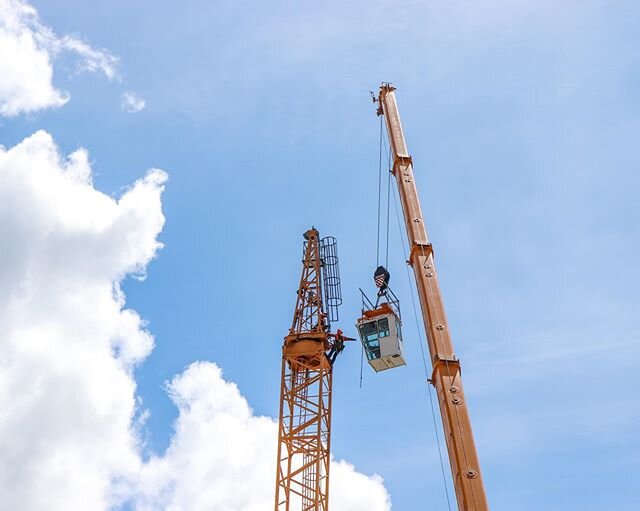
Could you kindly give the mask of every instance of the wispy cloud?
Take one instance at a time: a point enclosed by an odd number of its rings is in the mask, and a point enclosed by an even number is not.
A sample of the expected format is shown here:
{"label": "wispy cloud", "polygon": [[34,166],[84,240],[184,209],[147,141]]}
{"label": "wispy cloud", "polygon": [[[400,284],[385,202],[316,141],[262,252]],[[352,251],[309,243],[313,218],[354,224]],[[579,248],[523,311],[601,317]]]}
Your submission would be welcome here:
{"label": "wispy cloud", "polygon": [[122,94],[121,99],[120,105],[123,110],[128,113],[136,113],[141,111],[145,109],[146,105],[146,101],[133,92],[126,92]]}
{"label": "wispy cloud", "polygon": [[110,80],[119,79],[117,67],[118,59],[107,50],[94,48],[84,41],[70,35],[58,36],[53,30],[42,23],[35,8],[23,0],[0,0],[0,90],[0,116],[9,117],[64,105],[70,98],[68,93],[57,89],[53,83],[53,60],[62,53],[71,53],[77,57],[77,72],[101,73]]}
{"label": "wispy cloud", "polygon": [[117,67],[119,59],[113,55],[106,49],[95,49],[87,43],[79,39],[67,35],[57,41],[60,49],[76,53],[81,58],[78,64],[78,68],[79,72],[85,72],[102,73],[110,80],[119,79],[120,77]]}

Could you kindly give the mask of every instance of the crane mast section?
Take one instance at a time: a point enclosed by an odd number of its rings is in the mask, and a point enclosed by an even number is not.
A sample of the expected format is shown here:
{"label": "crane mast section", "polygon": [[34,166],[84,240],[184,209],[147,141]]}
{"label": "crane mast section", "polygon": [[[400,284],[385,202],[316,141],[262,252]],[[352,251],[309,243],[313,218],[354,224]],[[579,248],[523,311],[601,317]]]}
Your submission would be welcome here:
{"label": "crane mast section", "polygon": [[282,368],[274,511],[328,511],[329,501],[330,437],[332,386],[332,366],[326,354],[330,347],[328,321],[323,307],[321,240],[317,230],[311,229],[305,233],[305,245],[302,273],[298,290],[292,325],[282,347]]}
{"label": "crane mast section", "polygon": [[413,172],[413,164],[406,145],[394,92],[394,87],[384,83],[380,90],[378,115],[384,115],[393,159],[392,171],[397,182],[410,248],[409,262],[414,271],[423,317],[429,351],[433,369],[431,380],[437,392],[459,511],[488,511],[488,504],[485,492],[467,406],[462,384],[460,362],[455,356],[435,267],[432,246],[428,238]]}

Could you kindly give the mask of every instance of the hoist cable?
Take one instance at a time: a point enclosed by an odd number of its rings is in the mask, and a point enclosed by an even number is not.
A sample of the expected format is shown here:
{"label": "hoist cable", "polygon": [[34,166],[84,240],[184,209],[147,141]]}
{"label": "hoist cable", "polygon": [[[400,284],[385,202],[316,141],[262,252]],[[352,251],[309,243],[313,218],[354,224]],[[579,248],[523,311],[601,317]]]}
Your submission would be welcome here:
{"label": "hoist cable", "polygon": [[391,179],[392,174],[391,163],[391,148],[389,147],[387,154],[387,166],[388,170],[387,189],[387,207],[386,230],[386,262],[385,264],[388,268],[389,258],[389,235],[390,213],[390,201]]}
{"label": "hoist cable", "polygon": [[[430,406],[440,465],[442,478],[447,504],[448,510],[451,511],[451,503],[447,483],[441,444],[438,432],[437,424],[429,376],[420,325],[418,317],[413,285],[408,265],[405,267],[408,280],[416,328],[418,335],[421,354],[425,376],[425,381],[428,391]],[[402,233],[402,227],[398,210],[396,195],[393,195],[396,216],[399,232]],[[405,246],[404,236],[400,235],[404,257],[407,261],[407,250]]]}
{"label": "hoist cable", "polygon": [[361,351],[360,370],[360,380],[359,384],[360,388],[362,388],[363,376],[363,371],[364,351],[364,343],[361,342]]}
{"label": "hoist cable", "polygon": [[[390,204],[391,182],[392,171],[391,164],[391,149],[390,145],[387,149],[387,141],[383,137],[382,142],[382,146],[387,157],[387,170],[388,168],[387,177],[387,186],[386,209],[386,218],[385,261],[385,267],[388,268],[389,262],[389,242],[390,220]],[[379,205],[379,211],[381,206]]]}
{"label": "hoist cable", "polygon": [[[469,467],[468,457],[463,435],[462,434],[462,428],[458,409],[454,405],[455,420],[459,435],[464,460],[466,467]],[[447,487],[446,484],[446,478],[444,478],[444,465],[442,459],[442,455],[436,427],[436,439],[438,440],[438,444],[441,467],[445,484],[445,490],[447,497],[447,502],[449,506],[449,510],[451,510]],[[407,217],[417,219],[421,218],[420,210],[416,211],[416,204],[409,202],[410,211],[405,211]],[[420,338],[421,351],[423,352],[423,360],[428,382],[428,372],[426,368],[426,362],[424,359],[424,351],[422,347],[421,330],[418,326],[418,331]],[[426,260],[433,259],[431,254],[428,258],[425,254],[424,245],[421,242],[421,252],[422,258]],[[415,305],[415,298],[413,294],[413,290],[410,285],[415,318],[417,322],[417,313]],[[476,498],[474,486],[475,485],[471,484],[471,494],[475,507],[476,503]],[[447,373],[450,374],[448,357],[445,357],[445,365],[447,369]],[[391,137],[391,133],[388,133],[389,139],[389,154],[391,151],[392,142]],[[403,250],[405,250],[405,259],[406,257],[406,251],[404,245],[404,238],[401,236],[403,244]],[[432,404],[431,390],[430,386],[428,386],[430,399]],[[435,425],[435,415],[433,412],[433,405],[432,407],[432,416],[434,420],[434,427]],[[437,339],[434,339],[435,347],[438,351],[437,343]],[[396,201],[396,213],[399,223],[399,218]],[[440,340],[444,345],[444,338]],[[390,161],[392,156],[390,153],[389,158]],[[414,272],[420,271],[414,268]],[[379,199],[379,210],[380,208],[380,197]],[[388,250],[388,239],[387,241],[387,252]],[[379,174],[379,184],[381,179]],[[409,271],[407,267],[407,272],[409,276]],[[378,218],[378,227],[379,225],[379,216]],[[410,229],[408,225],[406,229]],[[442,351],[446,353],[446,349]],[[388,202],[386,207],[389,207]],[[425,323],[425,327],[428,328],[428,327]],[[394,194],[394,201],[396,200]],[[424,332],[428,335],[428,332]]]}
{"label": "hoist cable", "polygon": [[378,192],[377,215],[377,230],[376,253],[376,267],[380,266],[379,265],[380,249],[380,232],[381,200],[382,178],[382,156],[383,136],[383,132],[382,115],[380,118],[379,141],[379,158],[378,181]]}
{"label": "hoist cable", "polygon": [[[464,438],[458,408],[459,407],[453,406],[457,429],[464,458],[465,465],[468,469],[469,463]],[[475,507],[476,505],[476,498],[474,485],[470,484],[471,494]],[[449,357],[447,356],[444,360],[447,374],[451,374],[449,366]],[[424,245],[421,245],[421,254],[423,258],[428,261],[428,258],[425,254],[424,249]],[[435,272],[435,263],[433,260],[433,255],[431,254],[432,264],[434,267],[434,274]],[[419,218],[419,216],[414,210],[414,218]],[[455,379],[454,379],[451,385],[453,386]],[[411,206],[415,208],[415,204]],[[458,375],[461,373],[458,370]],[[425,233],[426,235],[426,228]]]}
{"label": "hoist cable", "polygon": [[[464,459],[465,466],[469,468],[469,464],[464,437],[462,433],[462,427],[457,406],[454,406],[455,424],[457,428]],[[421,217],[420,211],[415,210],[416,206],[412,203],[408,203],[413,211],[407,212],[410,213],[409,217],[416,219]],[[470,485],[471,489],[471,494],[474,504],[476,504],[476,498],[474,485]],[[449,362],[448,357],[445,357],[444,362],[447,370],[447,374],[450,374]],[[423,258],[428,259],[424,251],[424,245],[421,243],[421,254]],[[434,344],[438,341],[434,339]],[[446,353],[446,350],[442,351]]]}

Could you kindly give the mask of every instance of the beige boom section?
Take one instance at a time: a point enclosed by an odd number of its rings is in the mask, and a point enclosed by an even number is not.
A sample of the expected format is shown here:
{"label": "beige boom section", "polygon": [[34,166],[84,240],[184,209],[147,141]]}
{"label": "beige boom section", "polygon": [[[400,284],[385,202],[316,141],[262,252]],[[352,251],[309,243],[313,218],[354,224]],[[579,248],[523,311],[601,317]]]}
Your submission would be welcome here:
{"label": "beige boom section", "polygon": [[432,246],[428,239],[413,172],[412,158],[408,153],[395,96],[395,87],[383,82],[376,100],[378,104],[378,115],[384,116],[393,160],[392,172],[397,182],[410,249],[409,262],[414,271],[421,307],[433,372],[430,380],[437,392],[459,511],[485,511],[489,509],[461,378],[461,365],[454,352],[437,277]]}

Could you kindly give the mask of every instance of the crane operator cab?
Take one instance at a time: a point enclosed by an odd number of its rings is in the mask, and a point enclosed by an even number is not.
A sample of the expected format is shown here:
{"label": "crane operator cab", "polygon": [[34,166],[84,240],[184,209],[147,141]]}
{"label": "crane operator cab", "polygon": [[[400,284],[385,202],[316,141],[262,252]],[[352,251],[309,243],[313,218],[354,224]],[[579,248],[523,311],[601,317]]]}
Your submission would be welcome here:
{"label": "crane operator cab", "polygon": [[[368,362],[376,372],[400,366],[407,365],[404,358],[399,303],[395,295],[388,287],[389,275],[384,267],[379,267],[374,275],[374,279],[379,290],[375,306],[361,290],[363,301],[362,316],[358,319],[356,324],[359,334]],[[384,279],[380,276],[384,274]]]}

